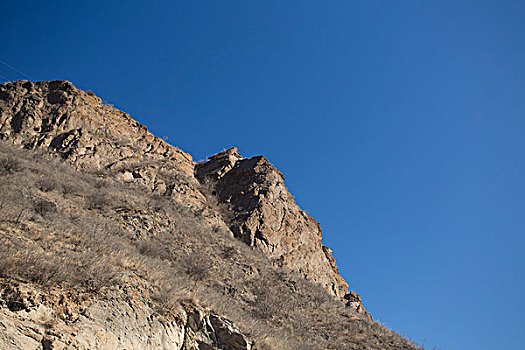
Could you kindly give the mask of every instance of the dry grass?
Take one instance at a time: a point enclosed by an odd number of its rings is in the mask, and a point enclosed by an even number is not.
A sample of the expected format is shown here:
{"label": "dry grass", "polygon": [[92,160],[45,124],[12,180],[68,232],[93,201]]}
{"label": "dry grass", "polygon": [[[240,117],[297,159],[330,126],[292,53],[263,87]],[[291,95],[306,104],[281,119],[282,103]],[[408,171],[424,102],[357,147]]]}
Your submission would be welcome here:
{"label": "dry grass", "polygon": [[[206,224],[202,216],[221,210],[208,190],[202,189],[209,200],[209,210],[194,211],[166,196],[152,195],[149,190],[136,183],[118,183],[111,180],[111,174],[79,172],[47,155],[17,148],[0,141],[0,277],[16,278],[46,286],[61,286],[65,288],[84,288],[103,295],[105,289],[127,283],[125,276],[134,275],[146,280],[150,285],[153,304],[157,312],[169,315],[172,309],[180,300],[191,299],[230,319],[257,342],[260,349],[416,349],[415,345],[380,325],[369,321],[329,296],[319,287],[290,272],[274,267],[263,254],[234,239],[224,227]],[[188,181],[183,176],[172,181]]]}

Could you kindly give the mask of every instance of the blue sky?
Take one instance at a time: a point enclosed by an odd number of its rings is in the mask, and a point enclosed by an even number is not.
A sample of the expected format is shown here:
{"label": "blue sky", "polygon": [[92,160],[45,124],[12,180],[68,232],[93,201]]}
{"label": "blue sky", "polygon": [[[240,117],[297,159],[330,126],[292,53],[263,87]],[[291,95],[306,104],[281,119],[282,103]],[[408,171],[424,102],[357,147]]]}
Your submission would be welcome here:
{"label": "blue sky", "polygon": [[[229,1],[4,1],[0,4],[0,58],[36,80],[68,79],[82,89],[90,89],[147,126],[151,131],[200,159],[234,145],[246,156],[264,154],[285,174],[287,184],[301,207],[319,220],[324,230],[324,242],[334,250],[342,273],[376,319],[432,349],[523,349],[525,303],[525,205],[525,1],[488,1]],[[19,73],[0,63],[0,75],[10,80],[25,78]]]}

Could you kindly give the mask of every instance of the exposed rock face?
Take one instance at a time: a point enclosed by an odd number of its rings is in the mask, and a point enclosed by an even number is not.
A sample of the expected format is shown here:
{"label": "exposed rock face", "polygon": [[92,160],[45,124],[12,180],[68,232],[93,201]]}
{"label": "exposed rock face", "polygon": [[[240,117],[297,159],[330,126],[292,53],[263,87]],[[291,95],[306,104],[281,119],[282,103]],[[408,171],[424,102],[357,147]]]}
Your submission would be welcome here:
{"label": "exposed rock face", "polygon": [[[143,291],[126,289],[126,293],[115,291],[109,292],[106,298],[95,298],[88,293],[74,293],[57,290],[43,292],[28,285],[20,285],[11,281],[1,286],[2,303],[0,305],[0,349],[55,349],[162,349],[185,350],[210,349],[237,350],[252,350],[252,342],[229,321],[194,305],[180,305],[171,320],[164,319],[153,312]],[[136,294],[144,297],[137,299]],[[129,297],[133,292],[135,297]]]}
{"label": "exposed rock face", "polygon": [[362,304],[361,297],[356,293],[352,291],[351,291],[345,295],[344,298],[346,306],[350,307],[358,311],[358,312],[368,314],[371,320],[371,317],[369,313],[365,310]]}
{"label": "exposed rock face", "polygon": [[[319,223],[296,205],[292,196],[285,187],[283,175],[262,155],[244,160],[235,147],[210,157],[208,161],[196,166],[196,177],[203,182],[212,182],[219,201],[227,204],[232,214],[228,224],[234,235],[251,246],[257,247],[263,251],[280,265],[292,270],[301,272],[305,278],[319,283],[337,297],[344,298],[348,290],[348,285],[340,275],[330,249],[322,244],[322,233]],[[366,313],[357,294],[350,294],[356,296],[349,305],[361,312]]]}
{"label": "exposed rock face", "polygon": [[[201,182],[211,182],[215,187],[215,194],[219,201],[229,206],[231,217],[225,218],[226,224],[235,236],[249,245],[260,249],[279,265],[302,274],[306,278],[320,284],[335,297],[344,299],[349,286],[340,275],[330,249],[322,245],[322,233],[319,224],[298,207],[284,185],[283,175],[263,156],[245,159],[233,148],[211,157],[207,162],[196,165],[190,156],[151,134],[148,130],[125,113],[102,103],[100,98],[75,88],[71,83],[63,81],[37,82],[20,81],[0,84],[0,138],[30,149],[38,148],[57,153],[66,161],[80,169],[108,169],[114,171],[117,180],[141,182],[156,193],[170,196],[175,200],[195,210],[203,210],[209,207],[206,197],[201,193]],[[359,299],[352,297],[348,305],[367,315]]]}
{"label": "exposed rock face", "polygon": [[244,160],[235,147],[213,156],[205,163],[196,166],[196,177],[202,181],[214,181],[216,194],[221,202],[227,203],[233,214],[229,224],[234,235],[251,246],[259,247],[279,264],[292,270],[301,272],[305,278],[318,282],[325,287],[334,295],[341,298],[347,293],[348,285],[339,274],[330,250],[322,245],[322,233],[318,222],[309,216],[296,205],[292,196],[286,189],[283,176],[263,155]]}
{"label": "exposed rock face", "polygon": [[92,94],[75,88],[71,83],[64,81],[38,82],[19,81],[0,85],[0,139],[7,139],[26,148],[39,148],[57,152],[64,159],[78,168],[99,169],[110,169],[115,171],[120,179],[141,181],[157,193],[170,195],[179,201],[195,208],[203,208],[205,199],[197,189],[198,183],[193,176],[194,163],[190,155],[166,143],[149,132],[145,126],[132,119],[129,115],[110,106],[102,104],[101,99]]}

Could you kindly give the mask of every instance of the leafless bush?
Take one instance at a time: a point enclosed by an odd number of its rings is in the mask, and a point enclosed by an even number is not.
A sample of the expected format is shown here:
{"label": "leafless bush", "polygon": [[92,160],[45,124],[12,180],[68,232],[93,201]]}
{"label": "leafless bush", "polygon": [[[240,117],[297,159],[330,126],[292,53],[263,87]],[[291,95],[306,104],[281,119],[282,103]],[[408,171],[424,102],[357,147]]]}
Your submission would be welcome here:
{"label": "leafless bush", "polygon": [[[0,215],[1,221],[8,221],[13,223],[18,224],[22,218],[23,215],[28,212],[30,208],[28,206],[25,202],[22,194],[18,191],[14,191],[1,194],[3,195],[0,198]],[[12,192],[16,194],[14,196]],[[1,187],[0,191],[2,191]]]}
{"label": "leafless bush", "polygon": [[99,188],[103,186],[103,182],[99,180],[108,176],[109,172],[107,169],[102,168],[98,168],[96,169],[92,169],[89,173],[95,177],[92,179],[94,187],[97,188]]}
{"label": "leafless bush", "polygon": [[145,255],[161,259],[168,259],[172,257],[167,247],[161,244],[156,240],[148,239],[149,240],[141,241],[137,242],[137,246],[139,253]]}
{"label": "leafless bush", "polygon": [[206,197],[209,208],[213,212],[218,213],[223,220],[228,223],[233,219],[234,213],[230,209],[227,204],[220,201],[219,197],[220,195],[217,191],[217,183],[211,179],[207,178],[201,182],[200,187],[200,192]]}
{"label": "leafless bush", "polygon": [[191,280],[199,282],[206,278],[210,273],[211,268],[211,264],[209,260],[202,254],[198,252],[195,252],[186,256],[182,259],[181,263],[183,270],[188,276]]}
{"label": "leafless bush", "polygon": [[155,302],[155,311],[162,315],[168,315],[176,309],[181,307],[176,297],[179,293],[176,289],[170,286],[170,287],[161,286],[158,291],[152,292],[152,298]]}
{"label": "leafless bush", "polygon": [[21,170],[21,164],[19,160],[10,156],[0,158],[0,175],[5,175],[12,174]]}
{"label": "leafless bush", "polygon": [[54,179],[48,178],[45,178],[38,180],[36,183],[37,188],[41,191],[44,192],[48,192],[53,191],[56,187],[57,184],[56,183]]}
{"label": "leafless bush", "polygon": [[45,217],[52,213],[54,213],[57,211],[57,207],[55,203],[46,200],[41,198],[37,198],[33,200],[33,211],[43,217]]}
{"label": "leafless bush", "polygon": [[84,282],[86,286],[92,290],[96,291],[108,286],[115,284],[118,280],[118,274],[115,270],[115,267],[104,263],[104,260],[99,257],[95,256],[89,256],[85,258],[88,261],[82,265],[81,271],[85,274]]}
{"label": "leafless bush", "polygon": [[269,319],[276,315],[280,312],[282,307],[283,307],[282,302],[277,296],[268,291],[263,289],[258,292],[257,298],[254,305],[254,314],[265,319]]}
{"label": "leafless bush", "polygon": [[87,206],[89,210],[99,209],[97,210],[99,210],[104,208],[109,205],[110,201],[108,196],[107,195],[100,192],[96,192],[98,193],[91,194],[87,196],[86,197]]}
{"label": "leafless bush", "polygon": [[77,193],[77,186],[73,185],[75,184],[67,183],[63,183],[61,184],[62,192],[64,195]]}

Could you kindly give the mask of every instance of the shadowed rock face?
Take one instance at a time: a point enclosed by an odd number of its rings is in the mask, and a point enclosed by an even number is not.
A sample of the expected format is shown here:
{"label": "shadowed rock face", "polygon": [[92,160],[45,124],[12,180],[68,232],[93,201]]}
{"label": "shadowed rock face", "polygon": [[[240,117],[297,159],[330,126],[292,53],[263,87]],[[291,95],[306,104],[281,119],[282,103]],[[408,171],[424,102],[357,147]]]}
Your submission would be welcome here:
{"label": "shadowed rock face", "polygon": [[[231,214],[228,223],[234,235],[249,245],[259,248],[274,260],[276,264],[301,273],[307,279],[317,282],[327,289],[333,296],[350,299],[350,293],[347,297],[348,285],[340,275],[330,249],[322,244],[322,233],[319,223],[296,205],[292,196],[285,187],[283,175],[263,155],[245,159],[237,152],[237,148],[231,148],[209,158],[207,162],[196,165],[196,177],[203,182],[212,182],[219,201],[228,205]],[[366,314],[358,295],[352,292],[352,297],[348,305]]]}
{"label": "shadowed rock face", "polygon": [[75,88],[71,83],[64,81],[38,82],[19,81],[0,84],[0,138],[30,149],[37,148],[57,153],[67,162],[79,169],[107,169],[113,171],[117,180],[141,182],[155,193],[166,195],[198,212],[209,207],[206,197],[201,193],[201,182],[211,182],[214,186],[217,199],[228,206],[230,213],[224,220],[234,235],[249,245],[261,249],[278,265],[301,273],[304,277],[321,285],[334,296],[347,301],[348,305],[367,315],[356,293],[347,294],[348,285],[340,275],[330,249],[322,245],[322,233],[319,224],[298,207],[284,185],[283,175],[263,156],[245,159],[233,148],[211,157],[207,162],[196,165],[192,160],[191,156],[154,136],[142,125],[123,112],[102,103],[101,99],[92,94]]}

